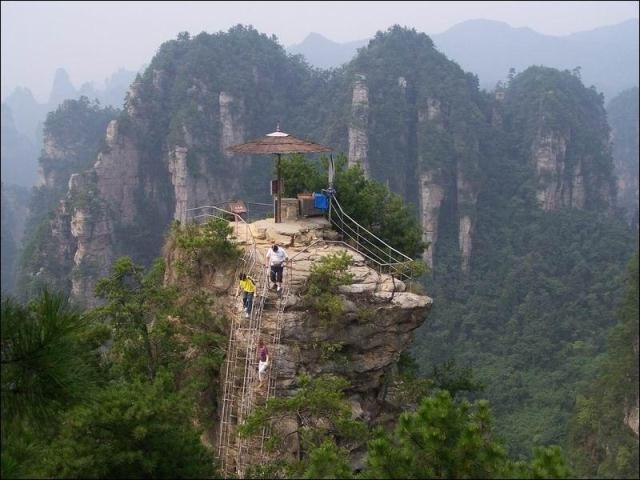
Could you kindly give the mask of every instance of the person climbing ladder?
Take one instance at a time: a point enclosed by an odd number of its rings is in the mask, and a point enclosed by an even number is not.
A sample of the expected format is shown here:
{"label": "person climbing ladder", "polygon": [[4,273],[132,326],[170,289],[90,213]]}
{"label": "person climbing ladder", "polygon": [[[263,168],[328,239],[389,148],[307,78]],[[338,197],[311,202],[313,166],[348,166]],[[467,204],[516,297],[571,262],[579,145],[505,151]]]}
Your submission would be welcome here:
{"label": "person climbing ladder", "polygon": [[270,274],[270,278],[273,285],[271,288],[275,288],[280,295],[282,288],[283,270],[285,262],[288,258],[286,251],[275,243],[269,248],[266,256],[267,264],[271,269]]}
{"label": "person climbing ladder", "polygon": [[259,339],[258,360],[259,358],[258,368],[259,388],[261,388],[263,384],[263,376],[266,375],[265,372],[269,364],[269,353],[267,348],[262,338]]}
{"label": "person climbing ladder", "polygon": [[239,286],[243,293],[243,299],[242,297],[245,318],[249,318],[251,314],[253,305],[253,299],[256,289],[255,283],[252,278],[243,273],[241,273],[239,277],[240,279]]}

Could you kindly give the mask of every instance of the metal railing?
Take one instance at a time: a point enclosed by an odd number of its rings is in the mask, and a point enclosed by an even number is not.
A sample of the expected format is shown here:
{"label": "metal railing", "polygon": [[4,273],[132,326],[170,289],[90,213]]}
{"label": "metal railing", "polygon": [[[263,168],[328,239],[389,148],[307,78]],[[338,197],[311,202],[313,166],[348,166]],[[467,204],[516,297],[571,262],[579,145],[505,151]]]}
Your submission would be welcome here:
{"label": "metal railing", "polygon": [[[236,238],[246,243],[245,253],[239,261],[235,275],[242,272],[256,279],[256,293],[251,314],[247,321],[243,321],[241,312],[232,316],[227,353],[225,361],[218,449],[223,474],[244,476],[248,464],[265,460],[264,444],[271,434],[271,425],[264,426],[257,438],[241,438],[237,429],[250,416],[256,405],[255,387],[258,368],[257,347],[263,331],[263,319],[269,282],[269,268],[263,269],[263,262],[259,257],[255,240],[247,223],[241,216],[212,204],[187,210],[188,219],[200,223],[211,218],[222,218],[233,224]],[[411,264],[413,260],[386,243],[346,214],[336,199],[331,196],[329,212],[330,222],[342,236],[342,240],[317,240],[290,259],[285,266],[282,294],[276,301],[274,324],[266,343],[270,346],[270,357],[271,365],[266,372],[266,390],[264,396],[264,402],[276,394],[279,365],[281,333],[284,321],[284,311],[291,291],[292,265],[296,257],[317,243],[339,244],[360,254],[366,262],[381,274],[388,273],[393,277],[406,280],[411,278]]]}
{"label": "metal railing", "polygon": [[328,216],[329,220],[334,227],[342,236],[343,241],[352,247],[363,256],[369,265],[381,273],[388,273],[401,280],[411,280],[413,276],[413,259],[391,246],[356,221],[345,212],[335,197],[332,194],[329,198],[329,211]]}
{"label": "metal railing", "polygon": [[[275,301],[275,311],[271,317],[273,325],[270,333],[265,333],[264,322],[268,317],[263,316],[263,321],[260,327],[260,334],[269,349],[269,366],[265,372],[265,387],[261,395],[262,403],[266,403],[270,398],[276,394],[276,385],[278,373],[279,360],[281,356],[280,342],[284,312],[290,290],[290,272],[287,264],[284,269],[282,293]],[[248,437],[238,437],[237,473],[241,478],[245,476],[247,467],[251,464],[261,463],[265,461],[267,455],[264,449],[265,441],[269,438],[271,431],[271,425],[264,425],[259,434]],[[246,420],[256,406],[255,385],[258,380],[258,362],[257,349],[254,347],[252,359],[247,363],[249,383],[250,388],[245,397],[245,407],[239,419],[239,425]],[[269,285],[269,268],[266,267],[265,284]]]}
{"label": "metal railing", "polygon": [[259,259],[255,240],[247,223],[240,215],[225,210],[215,205],[208,205],[187,210],[189,220],[201,223],[213,218],[221,218],[233,223],[235,236],[239,240],[244,240],[246,246],[244,255],[239,259],[235,274],[244,273],[256,279],[256,292],[251,313],[248,319],[242,319],[242,312],[232,314],[226,358],[225,359],[218,443],[218,453],[221,463],[222,472],[226,475],[234,475],[240,466],[242,442],[238,434],[237,428],[253,409],[253,359],[260,334],[268,279],[263,274],[262,263]]}
{"label": "metal railing", "polygon": [[[249,464],[262,459],[264,454],[264,443],[270,434],[270,426],[265,426],[257,438],[242,438],[237,430],[254,410],[256,402],[255,388],[258,369],[257,346],[263,330],[263,320],[269,282],[269,267],[265,268],[249,226],[240,216],[214,205],[209,205],[188,210],[191,221],[204,222],[211,218],[222,218],[234,224],[234,231],[237,238],[243,237],[247,247],[237,267],[236,275],[242,272],[252,276],[256,281],[256,290],[253,307],[249,319],[242,320],[241,314],[232,315],[224,372],[218,452],[224,476],[235,475],[243,476]],[[284,310],[290,292],[291,274],[289,264],[284,268],[283,288],[282,293],[276,301],[274,324],[273,329],[265,342],[271,350],[270,358],[271,366],[266,370],[264,402],[275,395],[281,334]]]}

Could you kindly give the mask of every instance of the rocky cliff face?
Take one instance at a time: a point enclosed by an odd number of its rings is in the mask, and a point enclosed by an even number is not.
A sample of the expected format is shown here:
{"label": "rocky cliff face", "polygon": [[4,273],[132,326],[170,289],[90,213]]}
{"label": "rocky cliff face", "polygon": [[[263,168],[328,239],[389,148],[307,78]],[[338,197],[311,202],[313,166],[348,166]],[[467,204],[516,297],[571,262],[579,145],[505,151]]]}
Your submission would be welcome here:
{"label": "rocky cliff face", "polygon": [[565,207],[581,209],[585,207],[585,183],[582,171],[582,161],[575,165],[571,173],[565,172],[567,149],[567,140],[563,135],[556,131],[545,133],[539,132],[532,145],[531,158],[536,170],[537,178],[537,189],[536,196],[542,209],[548,211]]}
{"label": "rocky cliff face", "polygon": [[29,193],[27,189],[16,185],[7,185],[2,183],[0,189],[2,209],[0,214],[1,220],[1,240],[0,244],[1,252],[1,279],[0,288],[3,293],[11,293],[15,284],[15,272],[19,249],[22,242],[25,222],[28,212],[27,206],[28,204]]}
{"label": "rocky cliff face", "polygon": [[[25,243],[18,279],[21,295],[28,295],[44,284],[68,293],[71,289],[71,274],[80,279],[88,269],[77,270],[74,260],[78,241],[72,232],[86,222],[87,212],[75,211],[85,209],[96,203],[91,197],[97,197],[97,188],[84,188],[89,184],[95,187],[95,176],[84,173],[95,161],[99,145],[104,142],[107,125],[116,115],[115,111],[90,102],[85,97],[78,100],[66,101],[48,116],[44,129],[44,146],[40,159],[40,184],[32,191]],[[109,174],[120,175],[116,183],[124,179],[122,170],[113,173],[109,167]],[[108,143],[111,135],[107,135]]]}
{"label": "rocky cliff face", "polygon": [[[500,122],[495,122],[497,100],[482,97],[475,80],[437,51],[427,36],[395,27],[375,38],[344,70],[326,77],[287,57],[280,45],[250,29],[236,27],[228,33],[184,38],[164,44],[145,73],[131,85],[122,115],[107,126],[104,144],[78,190],[95,191],[101,211],[99,216],[66,212],[76,219],[74,228],[86,252],[96,253],[103,246],[112,252],[102,258],[126,254],[146,264],[159,252],[165,230],[172,220],[187,221],[190,208],[239,198],[267,201],[271,166],[265,158],[232,157],[226,148],[272,131],[279,120],[283,130],[322,142],[327,138],[348,150],[348,165],[360,164],[368,176],[387,185],[415,206],[424,228],[424,239],[432,244],[425,252],[425,263],[434,267],[439,224],[453,222],[463,272],[471,269],[478,200],[484,192],[482,169],[490,136],[517,144],[521,158],[513,159],[514,164],[526,159],[535,175],[537,197],[544,211],[565,207],[601,209],[611,204],[610,156],[602,136],[603,110],[577,79],[567,86],[561,72],[522,72],[500,99]],[[60,167],[69,158],[52,137],[46,143],[46,157],[51,159],[43,170],[44,183],[65,190],[69,175],[80,170],[61,172]],[[555,88],[574,94],[568,106],[580,113],[557,121],[566,108],[548,95]],[[446,203],[448,218],[440,215]],[[539,90],[545,81],[551,90]],[[530,105],[543,105],[537,111]],[[99,228],[89,222],[102,222]],[[82,251],[77,258],[88,258]]]}
{"label": "rocky cliff face", "polygon": [[626,209],[626,217],[629,223],[637,225],[638,219],[639,197],[639,179],[638,175],[639,169],[639,91],[637,87],[623,92],[612,100],[607,107],[607,114],[611,129],[611,139],[613,146],[612,150],[617,180],[617,195],[618,205]]}
{"label": "rocky cliff face", "polygon": [[[311,73],[301,69],[302,63],[288,59],[283,48],[254,30],[237,27],[227,34],[202,35],[192,40],[184,38],[164,44],[145,73],[133,83],[127,95],[123,113],[106,128],[102,127],[103,144],[98,154],[94,153],[88,170],[75,180],[73,195],[67,187],[69,176],[87,167],[63,170],[63,164],[69,157],[69,151],[61,151],[57,142],[60,132],[53,132],[47,144],[47,162],[42,175],[47,188],[55,184],[62,197],[84,198],[95,197],[91,212],[67,201],[65,210],[58,210],[57,224],[68,223],[66,230],[72,233],[73,263],[66,268],[95,278],[74,281],[73,293],[76,299],[91,303],[91,286],[99,273],[108,270],[108,265],[99,264],[120,255],[131,255],[137,262],[148,263],[159,253],[165,231],[172,220],[187,221],[189,208],[214,204],[241,197],[246,200],[268,200],[268,179],[272,173],[269,160],[232,156],[226,148],[273,130],[278,120],[285,122],[287,113],[296,119],[285,125],[303,137],[308,116],[299,114],[301,89],[298,84],[290,85],[290,76]],[[251,42],[254,48],[243,47],[236,53],[236,42]]]}
{"label": "rocky cliff face", "polygon": [[536,195],[539,207],[546,211],[570,208],[606,211],[615,205],[615,190],[609,133],[602,98],[595,92],[584,87],[578,78],[568,73],[542,67],[532,67],[514,79],[505,94],[505,115],[504,132],[518,142],[520,153],[534,170]]}
{"label": "rocky cliff face", "polygon": [[369,118],[369,95],[366,83],[366,76],[361,74],[357,74],[353,86],[353,90],[351,108],[351,117],[348,132],[349,145],[348,162],[348,166],[359,165],[364,171],[366,176],[370,177],[370,170],[367,156],[368,150],[368,138],[367,130]]}
{"label": "rocky cliff face", "polygon": [[420,178],[421,204],[420,202],[422,225],[424,234],[423,239],[428,245],[423,255],[425,262],[431,270],[433,267],[433,253],[438,235],[438,223],[440,210],[444,197],[444,188],[438,182],[434,181],[435,172],[424,172]]}
{"label": "rocky cliff face", "polygon": [[[303,374],[314,376],[330,372],[344,377],[351,383],[349,392],[353,415],[370,423],[378,422],[389,407],[386,403],[386,382],[401,353],[407,349],[412,341],[414,330],[424,322],[432,304],[431,298],[408,292],[404,283],[370,268],[358,253],[330,240],[336,236],[325,219],[307,219],[283,224],[274,224],[272,220],[264,220],[253,223],[250,227],[256,242],[259,265],[264,263],[267,250],[274,240],[285,248],[291,261],[284,280],[290,284],[282,318],[278,322],[276,292],[267,292],[262,317],[261,335],[272,355],[272,373],[275,377],[276,396],[290,396],[298,387],[298,377]],[[344,305],[344,312],[335,324],[325,324],[307,305],[304,299],[307,281],[312,267],[320,258],[345,251],[354,259],[349,271],[353,276],[353,283],[340,287],[339,295]],[[203,287],[217,295],[216,305],[223,305],[229,317],[240,316],[233,272],[212,268],[210,272],[202,277]],[[170,248],[166,253],[167,267],[165,281],[171,283],[177,281],[173,264],[177,258]],[[242,333],[247,321],[240,318],[235,342],[248,342],[247,335]],[[295,430],[295,425],[285,422],[274,427],[290,431]],[[252,242],[240,242],[246,248],[252,248]],[[256,403],[260,405],[262,394],[257,393]],[[253,304],[259,304],[259,290]],[[252,391],[257,386],[252,384],[247,392]],[[209,271],[205,265],[202,271]]]}
{"label": "rocky cliff face", "polygon": [[[66,200],[62,202],[65,209],[72,204],[73,212],[70,219],[70,231],[73,241],[68,243],[72,246],[73,262],[71,296],[77,301],[93,307],[96,303],[93,293],[97,279],[108,275],[110,266],[114,259],[113,246],[114,225],[106,205],[95,198],[96,192],[92,188],[86,175],[73,174],[69,182],[69,192]],[[87,201],[79,202],[75,199],[86,195]]]}
{"label": "rocky cliff face", "polygon": [[[640,397],[638,394],[637,384],[636,386],[636,395],[635,399],[632,398],[628,399],[628,404],[624,406],[624,422],[634,433],[638,438],[640,435]],[[633,351],[636,357],[636,359],[640,351],[640,339],[637,335],[633,340]]]}
{"label": "rocky cliff face", "polygon": [[465,273],[469,272],[472,249],[472,243],[476,217],[476,209],[479,184],[470,179],[460,164],[458,164],[456,174],[457,199],[459,222],[458,228],[459,232],[459,248],[461,256],[461,270]]}

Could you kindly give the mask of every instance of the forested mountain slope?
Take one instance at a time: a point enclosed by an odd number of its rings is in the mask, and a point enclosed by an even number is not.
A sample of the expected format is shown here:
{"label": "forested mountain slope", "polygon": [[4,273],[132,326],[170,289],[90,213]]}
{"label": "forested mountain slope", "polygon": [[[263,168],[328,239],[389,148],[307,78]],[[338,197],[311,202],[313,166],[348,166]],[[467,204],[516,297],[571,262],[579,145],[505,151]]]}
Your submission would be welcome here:
{"label": "forested mountain slope", "polygon": [[51,145],[63,145],[61,156],[43,158],[58,193],[36,213],[51,216],[40,223],[40,232],[24,255],[24,278],[63,279],[57,283],[78,301],[93,304],[95,279],[108,274],[113,259],[125,254],[147,265],[157,256],[171,220],[186,220],[188,208],[237,198],[267,200],[271,163],[267,157],[231,157],[226,148],[273,131],[279,121],[282,130],[332,146],[373,178],[388,185],[412,205],[430,245],[423,258],[433,270],[425,285],[435,301],[432,315],[423,327],[413,352],[425,369],[449,359],[471,366],[488,386],[485,393],[496,409],[498,429],[516,453],[531,452],[530,446],[562,442],[577,389],[595,376],[594,358],[603,351],[607,329],[614,325],[622,268],[634,250],[635,232],[614,216],[615,180],[603,99],[596,90],[585,87],[576,73],[535,66],[513,77],[506,86],[490,95],[480,91],[477,79],[441,54],[427,35],[396,26],[378,34],[345,67],[328,72],[312,69],[297,57],[290,57],[275,39],[238,25],[228,32],[190,36],[185,33],[163,44],[145,72],[133,82],[122,113],[83,106],[73,121],[92,111],[81,161],[74,161],[63,131],[49,126]]}
{"label": "forested mountain slope", "polygon": [[639,89],[635,87],[621,93],[610,101],[607,106],[607,117],[612,130],[613,156],[617,179],[618,206],[625,209],[624,214],[632,226],[638,224],[639,180],[638,174],[639,166]]}
{"label": "forested mountain slope", "polygon": [[638,270],[638,253],[629,262],[625,277],[624,294],[620,307],[616,311],[618,323],[610,331],[607,341],[607,349],[598,365],[596,376],[578,396],[576,400],[574,413],[571,419],[568,440],[569,453],[577,474],[586,477],[627,478],[638,478],[639,390],[638,355],[639,351]]}
{"label": "forested mountain slope", "polygon": [[594,378],[597,355],[603,352],[607,330],[616,323],[615,309],[621,294],[621,275],[627,259],[633,254],[637,237],[622,221],[610,215],[614,191],[611,154],[602,98],[569,73],[536,66],[515,77],[494,108],[493,154],[483,159],[482,168],[487,182],[477,197],[477,228],[469,277],[464,278],[452,266],[456,257],[456,238],[450,219],[444,221],[435,259],[434,279],[428,283],[436,300],[430,325],[424,327],[413,351],[422,364],[429,365],[451,359],[473,368],[487,386],[486,393],[496,411],[498,429],[516,452],[524,452],[533,445],[560,442],[564,438],[576,391]]}

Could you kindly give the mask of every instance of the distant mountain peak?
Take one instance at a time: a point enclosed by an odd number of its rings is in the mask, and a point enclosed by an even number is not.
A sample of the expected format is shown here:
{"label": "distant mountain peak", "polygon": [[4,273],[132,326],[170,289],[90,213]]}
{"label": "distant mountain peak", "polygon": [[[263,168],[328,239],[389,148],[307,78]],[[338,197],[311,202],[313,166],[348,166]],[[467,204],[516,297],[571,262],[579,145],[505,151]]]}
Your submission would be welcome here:
{"label": "distant mountain peak", "polygon": [[355,54],[357,49],[367,44],[369,40],[358,40],[340,43],[330,39],[318,32],[310,32],[301,43],[289,46],[287,49],[291,54],[302,54],[311,65],[322,68],[331,68],[336,67],[352,59]]}
{"label": "distant mountain peak", "polygon": [[328,38],[321,34],[316,32],[310,32],[305,39],[305,40],[316,39],[316,38],[325,40],[329,40]]}
{"label": "distant mountain peak", "polygon": [[65,69],[61,67],[56,70],[51,93],[49,99],[49,105],[55,108],[61,102],[66,99],[74,98],[77,94],[76,90],[71,82],[68,74]]}

